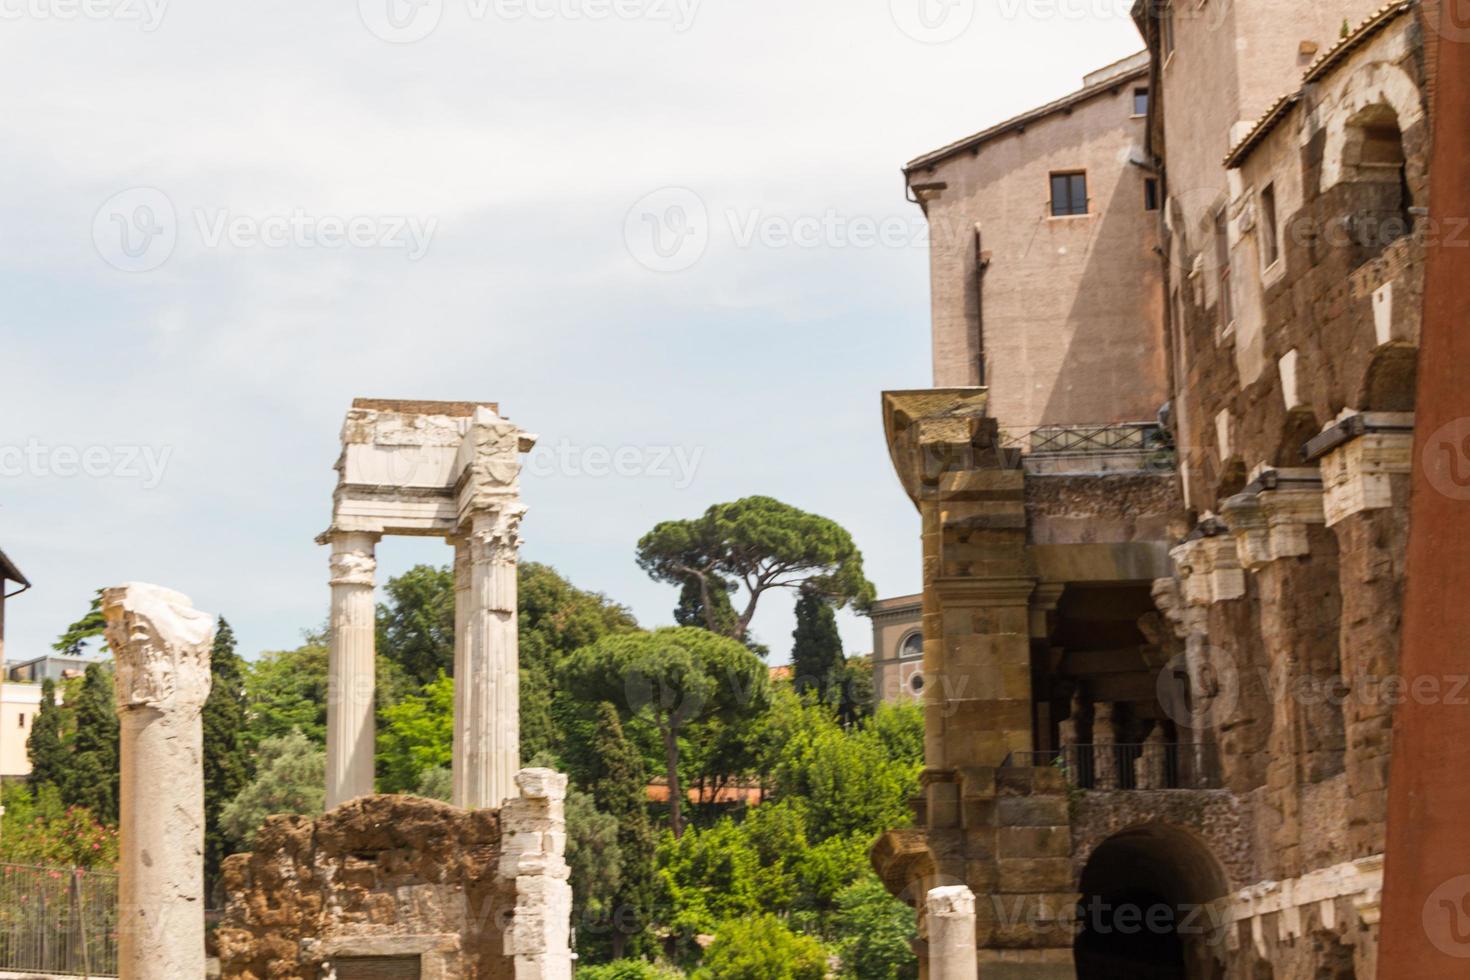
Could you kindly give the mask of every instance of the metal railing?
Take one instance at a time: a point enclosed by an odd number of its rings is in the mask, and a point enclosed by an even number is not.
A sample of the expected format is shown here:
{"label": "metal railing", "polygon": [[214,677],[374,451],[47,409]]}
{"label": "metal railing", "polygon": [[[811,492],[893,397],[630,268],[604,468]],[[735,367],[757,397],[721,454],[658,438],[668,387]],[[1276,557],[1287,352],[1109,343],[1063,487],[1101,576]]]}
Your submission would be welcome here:
{"label": "metal railing", "polygon": [[0,971],[99,977],[117,976],[118,886],[116,874],[82,869],[0,864]]}
{"label": "metal railing", "polygon": [[1045,751],[1011,753],[1004,762],[1005,767],[1061,768],[1066,771],[1069,784],[1080,789],[1096,790],[1179,789],[1205,789],[1218,787],[1210,746],[1193,743],[1114,743],[1097,745],[1086,744]]}
{"label": "metal railing", "polygon": [[1135,422],[1131,423],[1109,423],[1082,425],[1050,425],[1027,430],[1007,430],[1004,440],[1006,445],[1032,455],[1076,453],[1147,452],[1166,450],[1168,446],[1168,433],[1157,422]]}

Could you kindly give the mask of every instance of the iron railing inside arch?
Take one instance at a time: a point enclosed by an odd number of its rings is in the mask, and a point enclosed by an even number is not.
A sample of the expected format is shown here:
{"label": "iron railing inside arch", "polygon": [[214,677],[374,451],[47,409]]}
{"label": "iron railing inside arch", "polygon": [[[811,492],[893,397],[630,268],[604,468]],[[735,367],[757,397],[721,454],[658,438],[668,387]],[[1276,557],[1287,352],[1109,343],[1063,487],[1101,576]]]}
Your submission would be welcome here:
{"label": "iron railing inside arch", "polygon": [[0,863],[0,972],[89,977],[115,977],[118,973],[118,882],[116,873],[80,869]]}
{"label": "iron railing inside arch", "polygon": [[1058,768],[1064,770],[1069,785],[1084,790],[1172,790],[1220,788],[1214,746],[1206,743],[1112,743],[1108,744],[1084,744],[1037,752],[1012,752],[1005,760],[1003,767]]}

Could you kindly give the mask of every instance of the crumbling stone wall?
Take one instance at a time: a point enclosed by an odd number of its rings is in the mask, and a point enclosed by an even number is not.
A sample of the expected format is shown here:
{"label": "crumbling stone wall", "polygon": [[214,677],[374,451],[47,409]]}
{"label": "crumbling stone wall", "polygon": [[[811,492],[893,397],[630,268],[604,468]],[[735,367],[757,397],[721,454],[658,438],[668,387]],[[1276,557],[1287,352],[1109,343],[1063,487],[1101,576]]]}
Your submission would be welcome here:
{"label": "crumbling stone wall", "polygon": [[407,796],[361,797],[316,820],[298,816],[271,817],[257,835],[254,852],[228,857],[222,870],[229,899],[224,921],[216,936],[225,980],[318,980],[329,975],[334,957],[397,953],[423,955],[448,978],[482,980],[513,977],[503,957],[503,919],[515,905],[514,886],[498,877],[501,831],[497,810],[464,811],[439,802]]}
{"label": "crumbling stone wall", "polygon": [[357,970],[407,963],[425,980],[570,980],[570,891],[565,860],[564,777],[546,770],[524,770],[515,777],[522,796],[498,809],[463,810],[440,802],[405,796],[374,796],[355,799],[318,819],[295,816],[271,817],[257,835],[254,852],[229,857],[222,866],[228,907],[216,937],[224,980],[350,980]]}

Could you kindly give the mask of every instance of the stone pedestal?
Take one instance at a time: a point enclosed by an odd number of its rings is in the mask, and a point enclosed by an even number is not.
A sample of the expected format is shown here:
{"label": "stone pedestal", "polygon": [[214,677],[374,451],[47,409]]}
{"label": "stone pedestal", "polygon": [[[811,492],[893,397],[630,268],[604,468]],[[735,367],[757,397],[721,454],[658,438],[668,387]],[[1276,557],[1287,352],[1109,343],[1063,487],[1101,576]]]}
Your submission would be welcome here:
{"label": "stone pedestal", "polygon": [[929,955],[929,980],[978,980],[978,953],[976,945],[976,927],[975,896],[967,886],[933,888],[926,897],[926,915]]}
{"label": "stone pedestal", "polygon": [[465,550],[469,552],[464,563],[457,554],[457,568],[467,563],[468,589],[456,597],[467,599],[467,607],[456,625],[464,631],[457,636],[456,719],[454,750],[454,804],[468,809],[496,807],[518,795],[515,780],[520,763],[517,592],[518,529],[525,508],[509,503],[501,509],[475,514]]}
{"label": "stone pedestal", "polygon": [[331,594],[327,728],[326,808],[330,810],[346,801],[374,793],[375,606],[374,599],[376,534],[357,532],[339,532],[331,535]]}
{"label": "stone pedestal", "polygon": [[204,811],[201,711],[211,688],[210,655],[214,634],[213,617],[194,609],[188,597],[156,585],[131,584],[103,591],[106,636],[116,661],[115,689],[120,725],[120,828],[118,958],[120,980],[158,980],[205,976],[204,886],[203,877]]}

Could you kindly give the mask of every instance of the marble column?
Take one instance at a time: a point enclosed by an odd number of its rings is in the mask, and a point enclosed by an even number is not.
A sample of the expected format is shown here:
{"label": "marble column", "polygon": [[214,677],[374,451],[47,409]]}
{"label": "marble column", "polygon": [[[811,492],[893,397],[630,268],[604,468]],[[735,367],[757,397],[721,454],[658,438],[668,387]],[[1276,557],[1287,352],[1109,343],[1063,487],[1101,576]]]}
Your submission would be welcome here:
{"label": "marble column", "polygon": [[469,646],[469,614],[472,577],[471,570],[471,546],[468,537],[455,536],[449,539],[454,549],[453,575],[454,597],[454,654],[453,659],[454,695],[453,734],[451,764],[452,771],[451,788],[453,801],[460,806],[460,789],[465,778],[462,728],[461,720],[469,718],[469,684],[463,681],[468,677]]}
{"label": "marble column", "polygon": [[374,714],[375,684],[375,548],[379,535],[360,532],[334,532],[329,535],[331,547],[331,593],[327,740],[326,809],[331,809],[343,803],[374,792],[375,725]]}
{"label": "marble column", "polygon": [[468,537],[469,565],[468,607],[456,623],[464,632],[457,637],[456,715],[454,731],[454,804],[466,808],[496,808],[519,794],[514,778],[520,766],[517,582],[518,530],[526,508],[509,502],[503,507],[475,512]]}
{"label": "marble column", "polygon": [[933,888],[926,897],[926,921],[928,940],[928,980],[978,980],[978,954],[976,940],[976,919],[975,896],[967,886]]}
{"label": "marble column", "polygon": [[134,583],[103,591],[106,636],[116,661],[115,690],[120,726],[120,825],[118,963],[120,980],[150,980],[205,976],[204,871],[203,867],[204,813],[202,709],[211,688],[210,657],[215,629],[213,617],[194,609],[188,597],[161,587]]}

